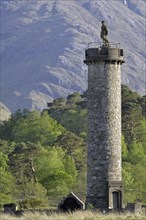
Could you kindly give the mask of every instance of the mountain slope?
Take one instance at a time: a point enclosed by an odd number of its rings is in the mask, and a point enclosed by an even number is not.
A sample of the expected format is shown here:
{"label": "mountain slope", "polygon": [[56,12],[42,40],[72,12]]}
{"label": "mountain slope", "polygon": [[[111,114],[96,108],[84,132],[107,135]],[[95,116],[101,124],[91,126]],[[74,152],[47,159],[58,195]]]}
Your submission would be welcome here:
{"label": "mountain slope", "polygon": [[11,113],[9,109],[1,102],[0,103],[0,122],[6,120],[8,120],[10,117]]}
{"label": "mountain slope", "polygon": [[52,1],[44,0],[24,0],[20,1],[16,0],[5,0],[1,2],[1,92],[2,102],[13,111],[19,108],[38,109],[40,110],[46,107],[46,102],[50,102],[54,98],[61,96],[65,96],[75,91],[84,91],[87,87],[87,66],[83,63],[85,50],[89,42],[97,42],[101,41],[100,36],[101,19],[107,22],[109,30],[109,38],[110,42],[120,42],[121,46],[124,50],[125,63],[122,68],[122,82],[129,85],[133,89],[141,93],[145,93],[145,86],[144,77],[145,67],[144,63],[146,58],[144,44],[145,46],[145,14],[144,7],[146,3],[145,0],[121,0],[117,1],[113,0],[108,1],[106,0],[98,1],[100,0],[50,0]]}

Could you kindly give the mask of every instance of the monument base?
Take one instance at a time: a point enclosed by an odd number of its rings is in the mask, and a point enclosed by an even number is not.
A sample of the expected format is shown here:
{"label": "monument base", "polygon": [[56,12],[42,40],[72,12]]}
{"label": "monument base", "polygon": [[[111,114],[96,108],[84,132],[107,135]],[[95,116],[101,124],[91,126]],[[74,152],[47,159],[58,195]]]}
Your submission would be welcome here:
{"label": "monument base", "polygon": [[86,205],[87,209],[89,208],[93,208],[98,209],[102,211],[114,210],[118,210],[118,211],[123,209],[123,190],[122,181],[107,181],[107,185],[106,189],[107,189],[105,193],[106,196],[101,195],[95,196],[90,196],[90,195],[86,197]]}
{"label": "monument base", "polygon": [[90,197],[86,197],[86,208],[89,209],[93,209],[91,208],[95,209],[98,209],[100,211],[107,211],[108,209],[108,197],[102,197],[88,196]]}

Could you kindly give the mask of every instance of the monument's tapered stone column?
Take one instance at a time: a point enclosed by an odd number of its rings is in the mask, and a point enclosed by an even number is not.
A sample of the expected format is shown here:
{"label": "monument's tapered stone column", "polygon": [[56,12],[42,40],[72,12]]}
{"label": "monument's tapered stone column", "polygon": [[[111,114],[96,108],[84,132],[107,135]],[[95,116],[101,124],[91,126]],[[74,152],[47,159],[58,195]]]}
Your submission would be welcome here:
{"label": "monument's tapered stone column", "polygon": [[121,152],[121,65],[124,61],[123,60],[123,50],[118,48],[112,48],[104,46],[100,48],[90,48],[86,50],[86,58],[84,62],[88,65],[88,141],[87,176],[87,197],[86,201],[87,205],[91,205],[101,210],[112,209],[119,209],[123,207],[123,198],[122,177]]}

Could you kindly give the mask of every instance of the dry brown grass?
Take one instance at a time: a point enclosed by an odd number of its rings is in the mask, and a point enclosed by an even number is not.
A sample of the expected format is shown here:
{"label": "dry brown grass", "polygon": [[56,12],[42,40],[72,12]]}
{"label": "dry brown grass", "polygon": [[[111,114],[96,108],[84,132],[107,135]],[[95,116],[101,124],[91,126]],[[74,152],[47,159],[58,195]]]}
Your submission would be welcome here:
{"label": "dry brown grass", "polygon": [[70,213],[66,214],[62,213],[59,214],[55,213],[48,216],[49,215],[44,214],[28,212],[24,214],[24,215],[20,217],[16,217],[11,215],[1,214],[0,216],[0,220],[146,220],[146,216],[136,216],[132,214],[121,214],[123,213],[117,214],[103,214],[95,212],[89,211],[77,211],[79,212]]}

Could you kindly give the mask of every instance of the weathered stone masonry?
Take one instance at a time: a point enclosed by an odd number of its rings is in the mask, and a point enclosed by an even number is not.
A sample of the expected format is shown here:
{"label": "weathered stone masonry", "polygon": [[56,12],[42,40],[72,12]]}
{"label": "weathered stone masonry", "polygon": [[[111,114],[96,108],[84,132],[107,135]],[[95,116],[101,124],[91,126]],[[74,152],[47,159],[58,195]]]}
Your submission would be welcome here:
{"label": "weathered stone masonry", "polygon": [[116,48],[111,48],[104,47],[100,48],[91,48],[86,51],[86,60],[84,61],[88,66],[88,148],[87,171],[87,198],[86,202],[88,206],[90,204],[95,207],[102,210],[108,209],[118,209],[123,207],[123,192],[122,183],[121,160],[121,65],[124,61],[123,60],[123,50]]}

